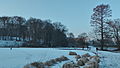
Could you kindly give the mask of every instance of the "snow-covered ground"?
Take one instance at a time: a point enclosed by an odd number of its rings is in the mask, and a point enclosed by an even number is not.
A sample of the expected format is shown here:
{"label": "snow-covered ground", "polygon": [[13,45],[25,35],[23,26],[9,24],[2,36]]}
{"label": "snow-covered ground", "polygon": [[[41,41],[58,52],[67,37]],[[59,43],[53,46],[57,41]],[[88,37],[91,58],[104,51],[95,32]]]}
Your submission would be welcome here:
{"label": "snow-covered ground", "polygon": [[[64,55],[65,56],[74,61],[75,61],[75,58],[72,58],[74,57],[67,54],[71,51],[76,52],[81,55],[87,53],[91,54],[89,55],[95,55],[91,52],[95,52],[95,48],[92,48],[92,51],[75,50],[64,50],[56,48],[13,48],[11,51],[10,48],[0,48],[0,68],[23,68],[24,65],[37,61],[43,62],[48,61],[48,60],[57,58]],[[101,57],[100,68],[120,68],[120,60],[119,62],[120,57],[120,53],[116,53],[103,51],[98,51],[98,53],[100,56]],[[61,65],[66,62],[61,62],[63,63],[59,63],[52,67],[53,68],[61,68]]]}
{"label": "snow-covered ground", "polygon": [[120,68],[120,53],[116,53],[103,51],[100,51],[98,52],[100,57],[101,57],[101,61],[100,68]]}
{"label": "snow-covered ground", "polygon": [[[97,49],[95,47],[91,47],[92,51],[91,49],[91,52],[96,52],[101,58],[100,57],[101,61],[100,64],[100,68],[120,68],[120,60],[119,62],[120,57],[120,53],[119,52],[117,53],[105,51],[97,51],[97,53],[95,49]],[[110,50],[114,50],[118,48],[112,48],[110,47],[106,49]]]}
{"label": "snow-covered ground", "polygon": [[[57,48],[13,48],[11,51],[10,48],[0,48],[0,68],[23,68],[23,66],[32,62],[39,61],[40,61],[44,62],[48,60],[57,58],[64,55],[65,56],[74,61],[75,59],[74,60],[73,56],[69,56],[69,51],[73,51],[76,52],[81,55],[87,53],[91,54],[89,55],[95,55],[92,53],[87,51],[77,50],[60,50]],[[63,63],[58,63],[60,64],[57,64],[51,68],[60,68]]]}

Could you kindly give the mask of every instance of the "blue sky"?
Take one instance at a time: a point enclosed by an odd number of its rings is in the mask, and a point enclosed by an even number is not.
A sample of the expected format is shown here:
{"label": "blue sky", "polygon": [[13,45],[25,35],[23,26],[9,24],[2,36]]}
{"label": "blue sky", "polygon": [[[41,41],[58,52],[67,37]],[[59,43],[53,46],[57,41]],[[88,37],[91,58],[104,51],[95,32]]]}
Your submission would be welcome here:
{"label": "blue sky", "polygon": [[110,4],[112,11],[112,15],[113,15],[112,17],[113,19],[118,18],[120,18],[120,0],[0,0],[0,16],[20,16],[24,17],[28,19],[29,17],[33,17],[38,18],[45,20],[46,19],[50,19],[54,22],[58,21],[59,22],[60,22],[66,26],[69,30],[69,32],[73,32],[76,36],[77,35],[83,32],[90,32],[92,29],[90,25],[90,18],[93,12],[92,11],[94,7],[97,7],[95,6],[103,3],[104,4]]}

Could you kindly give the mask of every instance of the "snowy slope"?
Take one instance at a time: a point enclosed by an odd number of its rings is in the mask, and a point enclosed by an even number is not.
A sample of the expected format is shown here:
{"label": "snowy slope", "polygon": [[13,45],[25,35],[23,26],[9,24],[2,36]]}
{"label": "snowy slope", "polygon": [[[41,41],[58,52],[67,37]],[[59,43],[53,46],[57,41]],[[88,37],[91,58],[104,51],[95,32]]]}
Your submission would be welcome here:
{"label": "snowy slope", "polygon": [[[13,50],[11,50],[8,48],[0,48],[0,68],[23,68],[23,66],[32,62],[39,61],[45,62],[45,61],[59,57],[63,55],[68,57],[69,58],[74,61],[76,59],[73,59],[73,56],[70,56],[68,55],[69,51],[73,51],[76,52],[81,55],[87,53],[91,53],[89,54],[94,55],[93,53],[85,51],[79,50],[62,50],[51,48],[13,48]],[[60,65],[64,64],[62,63],[58,64],[52,67],[53,68],[60,68]]]}

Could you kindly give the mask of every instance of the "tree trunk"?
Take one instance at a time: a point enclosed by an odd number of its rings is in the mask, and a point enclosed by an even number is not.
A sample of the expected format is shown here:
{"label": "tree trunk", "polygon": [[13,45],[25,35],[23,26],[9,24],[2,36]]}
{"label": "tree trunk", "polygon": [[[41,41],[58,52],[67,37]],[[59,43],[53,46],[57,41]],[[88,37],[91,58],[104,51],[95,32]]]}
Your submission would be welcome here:
{"label": "tree trunk", "polygon": [[103,50],[104,42],[103,31],[103,17],[101,17],[101,50]]}

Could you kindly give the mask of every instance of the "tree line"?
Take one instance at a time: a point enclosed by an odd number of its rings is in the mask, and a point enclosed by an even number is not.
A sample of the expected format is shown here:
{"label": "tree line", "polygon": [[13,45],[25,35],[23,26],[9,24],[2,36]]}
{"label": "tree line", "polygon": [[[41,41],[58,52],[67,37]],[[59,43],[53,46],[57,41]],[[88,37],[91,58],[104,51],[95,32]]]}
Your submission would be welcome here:
{"label": "tree line", "polygon": [[22,45],[25,46],[33,46],[37,47],[38,46],[49,47],[62,46],[66,46],[67,44],[67,39],[66,32],[68,31],[66,27],[62,24],[59,22],[53,22],[50,20],[43,20],[35,18],[32,18],[32,17],[28,19],[26,19],[20,16],[12,16],[14,17],[2,16],[4,17],[0,17],[0,40],[11,40],[22,41],[26,42]]}
{"label": "tree line", "polygon": [[[26,19],[22,17],[18,16],[9,17],[7,16],[2,16],[4,17],[0,17],[0,40],[11,40],[22,41],[26,42],[22,45],[25,46],[30,46],[41,47],[39,46],[46,47],[57,47],[61,46],[72,47],[79,47],[83,46],[85,47],[89,45],[90,41],[89,39],[88,41],[88,37],[87,33],[83,33],[79,35],[75,38],[73,34],[74,33],[68,33],[68,29],[62,24],[59,22],[53,22],[50,20],[43,20],[35,18],[32,18]],[[117,45],[120,50],[120,18],[115,19],[111,19],[112,15],[112,11],[109,4],[100,4],[102,5],[98,5],[94,8],[93,9],[93,15],[92,13],[90,23],[92,27],[94,27],[93,32],[95,35],[93,42],[93,43],[97,43],[94,41],[97,40],[98,45],[100,45],[102,50],[103,50],[105,46],[112,45]],[[114,43],[111,43],[112,42]]]}

